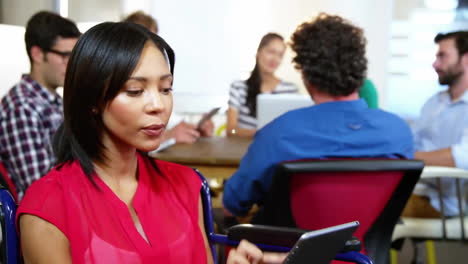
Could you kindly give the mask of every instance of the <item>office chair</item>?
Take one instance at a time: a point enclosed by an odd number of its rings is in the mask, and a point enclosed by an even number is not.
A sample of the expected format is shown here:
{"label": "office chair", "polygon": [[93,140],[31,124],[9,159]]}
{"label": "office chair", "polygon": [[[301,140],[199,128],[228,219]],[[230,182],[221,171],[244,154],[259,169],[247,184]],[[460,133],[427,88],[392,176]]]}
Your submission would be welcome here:
{"label": "office chair", "polygon": [[[430,240],[461,241],[459,242],[468,243],[468,218],[465,212],[465,193],[462,182],[468,179],[468,171],[463,169],[446,167],[432,166],[426,166],[421,175],[421,179],[436,179],[437,189],[439,196],[439,202],[441,210],[441,218],[420,218],[402,217],[402,221],[396,225],[392,238],[394,242],[406,238],[412,239],[414,246],[414,254],[412,263],[422,263],[422,255],[419,249],[420,243]],[[442,201],[443,193],[441,186],[441,178],[452,178],[455,182],[457,193],[457,198],[459,210],[459,215],[452,217],[448,217],[444,216],[444,209]],[[436,263],[435,257],[435,253],[432,246],[428,246],[427,263]]]}
{"label": "office chair", "polygon": [[259,212],[253,218],[252,223],[278,226],[293,227],[314,230],[341,223],[356,220],[362,224],[354,235],[363,243],[363,251],[377,264],[388,263],[392,232],[424,166],[424,162],[413,160],[369,159],[341,159],[339,160],[304,160],[283,162],[277,165],[271,188]]}
{"label": "office chair", "polygon": [[10,264],[15,264],[19,263],[19,243],[15,225],[16,209],[16,204],[12,196],[9,192],[4,186],[0,185],[0,215],[1,231],[2,231],[0,251],[1,253],[1,263]]}
{"label": "office chair", "polygon": [[[219,262],[216,251],[215,245],[218,244],[230,246],[237,246],[240,242],[240,240],[231,238],[230,231],[236,229],[236,225],[227,230],[227,234],[216,234],[214,228],[210,191],[208,183],[201,173],[194,169],[194,170],[199,176],[202,182],[201,195],[202,199],[205,228],[208,238],[210,242],[211,250],[215,264]],[[347,262],[351,262],[361,264],[373,264],[373,262],[365,255],[353,250],[355,242],[351,242],[349,249],[345,248],[343,252],[336,255],[335,259]],[[291,246],[280,245],[281,237],[273,240],[278,243],[277,245],[257,244],[262,250],[274,252],[287,252],[291,250]]]}
{"label": "office chair", "polygon": [[18,202],[18,197],[17,193],[16,188],[11,179],[3,164],[0,161],[0,185],[4,186],[10,193],[13,197],[15,202]]}

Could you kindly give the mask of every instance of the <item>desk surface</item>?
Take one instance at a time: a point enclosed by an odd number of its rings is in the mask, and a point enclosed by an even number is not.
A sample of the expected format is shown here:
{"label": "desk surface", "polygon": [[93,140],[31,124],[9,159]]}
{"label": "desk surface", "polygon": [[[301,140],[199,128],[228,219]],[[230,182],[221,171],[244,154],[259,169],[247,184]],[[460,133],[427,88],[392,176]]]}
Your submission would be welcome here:
{"label": "desk surface", "polygon": [[238,166],[242,158],[251,142],[251,139],[232,137],[212,137],[208,138],[201,138],[193,144],[176,144],[167,149],[153,155],[152,156],[158,159],[178,163],[189,165],[189,164],[210,165],[222,166],[229,165],[233,165]]}

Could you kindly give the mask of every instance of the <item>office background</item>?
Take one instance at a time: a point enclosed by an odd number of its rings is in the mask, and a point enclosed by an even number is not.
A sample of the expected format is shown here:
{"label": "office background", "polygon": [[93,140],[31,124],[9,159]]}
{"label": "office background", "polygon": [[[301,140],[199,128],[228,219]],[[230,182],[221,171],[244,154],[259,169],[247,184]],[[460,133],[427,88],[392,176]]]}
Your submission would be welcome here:
{"label": "office background", "polygon": [[[271,31],[280,33],[287,39],[298,25],[321,11],[341,15],[364,28],[368,41],[367,55],[369,62],[368,76],[375,84],[379,93],[380,107],[397,114],[410,121],[418,116],[422,104],[428,97],[441,88],[437,83],[437,77],[431,67],[435,52],[433,38],[437,32],[468,27],[465,18],[464,0],[386,0],[382,1],[366,0],[343,1],[339,0],[222,0],[175,0],[171,1],[155,0],[34,0],[0,0],[0,23],[10,25],[23,26],[31,15],[41,9],[53,10],[78,22],[82,31],[101,21],[117,21],[130,12],[141,9],[158,19],[161,35],[175,48],[177,59],[174,88],[175,111],[185,114],[198,114],[227,103],[229,85],[233,80],[246,78],[254,65],[256,48],[262,35]],[[4,92],[19,79],[18,71],[28,72],[29,67],[21,36],[6,36],[12,41],[3,41],[1,53],[8,57],[1,64],[3,77],[0,92]],[[292,54],[289,49],[277,74],[283,79],[295,82],[305,94],[300,76],[290,63]],[[4,68],[12,73],[3,73]]]}

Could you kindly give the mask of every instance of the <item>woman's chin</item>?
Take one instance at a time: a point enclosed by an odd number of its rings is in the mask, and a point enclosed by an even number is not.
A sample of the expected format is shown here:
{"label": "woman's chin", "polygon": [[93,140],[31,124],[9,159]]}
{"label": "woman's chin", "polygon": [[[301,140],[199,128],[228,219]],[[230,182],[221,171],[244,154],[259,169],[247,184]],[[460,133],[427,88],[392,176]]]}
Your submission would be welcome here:
{"label": "woman's chin", "polygon": [[159,143],[151,144],[146,144],[139,147],[138,149],[143,152],[150,152],[155,150],[159,148],[161,142],[157,142]]}

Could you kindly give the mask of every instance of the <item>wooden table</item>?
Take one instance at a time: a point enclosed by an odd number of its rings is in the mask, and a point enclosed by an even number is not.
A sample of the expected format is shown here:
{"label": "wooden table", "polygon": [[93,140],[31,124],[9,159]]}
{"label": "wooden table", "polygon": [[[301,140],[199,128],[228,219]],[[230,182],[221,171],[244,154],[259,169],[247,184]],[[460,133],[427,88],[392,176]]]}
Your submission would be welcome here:
{"label": "wooden table", "polygon": [[[232,137],[212,137],[208,138],[200,138],[195,144],[176,144],[167,149],[152,155],[153,157],[158,159],[177,163],[198,169],[205,177],[208,181],[211,187],[217,191],[222,191],[222,182],[230,177],[237,169],[242,158],[251,142],[251,139]],[[213,207],[220,207],[219,196],[213,202]]]}
{"label": "wooden table", "polygon": [[251,139],[240,138],[236,137],[211,137],[209,138],[201,138],[193,144],[176,144],[165,150],[154,154],[153,157],[158,159],[177,163],[196,168],[207,178],[228,179],[238,167],[241,159],[242,158],[251,142]]}

